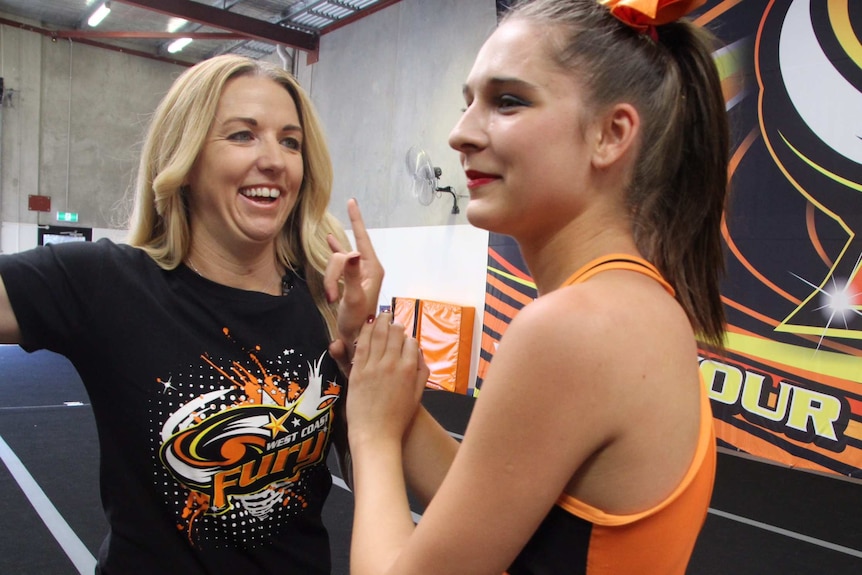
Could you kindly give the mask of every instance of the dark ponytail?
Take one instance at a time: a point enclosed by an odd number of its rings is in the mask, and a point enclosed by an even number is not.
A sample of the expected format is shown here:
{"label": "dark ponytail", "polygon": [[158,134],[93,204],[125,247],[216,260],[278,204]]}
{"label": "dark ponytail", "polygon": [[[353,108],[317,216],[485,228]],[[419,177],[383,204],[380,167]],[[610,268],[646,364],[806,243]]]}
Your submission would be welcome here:
{"label": "dark ponytail", "polygon": [[652,142],[643,141],[644,149],[636,174],[636,181],[651,188],[642,192],[650,200],[634,204],[638,245],[677,290],[677,296],[695,328],[706,342],[720,348],[723,340],[725,318],[719,288],[724,269],[721,227],[727,197],[730,138],[726,110],[719,77],[709,49],[710,35],[683,20],[658,28],[659,43],[669,54],[678,74],[679,88],[676,109],[662,139],[668,139],[663,158],[651,158],[661,151],[661,145],[647,151]]}
{"label": "dark ponytail", "polygon": [[576,75],[585,87],[591,108],[599,111],[617,102],[629,102],[637,108],[642,122],[640,149],[627,194],[637,248],[656,266],[677,291],[677,297],[699,337],[707,344],[722,348],[725,322],[719,288],[724,269],[721,226],[727,194],[730,135],[719,75],[711,55],[712,35],[684,20],[657,27],[655,39],[651,33],[641,33],[618,20],[596,0],[526,0],[518,3],[506,18],[524,19],[547,27],[555,36],[548,44],[558,65]]}

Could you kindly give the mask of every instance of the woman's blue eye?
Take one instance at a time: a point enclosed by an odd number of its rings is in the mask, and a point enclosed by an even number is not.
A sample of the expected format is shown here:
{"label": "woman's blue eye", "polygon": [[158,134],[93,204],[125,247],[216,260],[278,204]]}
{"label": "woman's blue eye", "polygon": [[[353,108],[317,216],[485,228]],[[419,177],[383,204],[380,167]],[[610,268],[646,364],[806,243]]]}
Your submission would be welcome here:
{"label": "woman's blue eye", "polygon": [[229,135],[228,139],[235,141],[249,141],[253,138],[253,134],[249,131],[242,131]]}
{"label": "woman's blue eye", "polygon": [[301,142],[297,138],[293,137],[287,137],[282,140],[282,144],[286,147],[290,149],[297,150],[301,150]]}

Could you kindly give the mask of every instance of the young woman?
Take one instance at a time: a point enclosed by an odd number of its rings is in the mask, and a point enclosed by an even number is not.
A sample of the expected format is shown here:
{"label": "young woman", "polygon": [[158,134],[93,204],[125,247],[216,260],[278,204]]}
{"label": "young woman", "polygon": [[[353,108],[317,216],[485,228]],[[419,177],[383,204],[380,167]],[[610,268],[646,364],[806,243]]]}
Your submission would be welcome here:
{"label": "young woman", "polygon": [[40,247],[20,254],[0,256],[0,342],[20,344],[25,350],[48,349],[67,356],[79,372],[89,394],[99,434],[101,496],[110,531],[98,556],[97,574],[183,574],[330,573],[329,542],[320,511],[332,484],[326,457],[336,429],[343,429],[343,379],[327,348],[334,337],[352,342],[366,317],[375,310],[382,274],[354,203],[348,205],[359,252],[341,251],[348,243],[339,224],[327,211],[333,172],[321,128],[307,96],[291,76],[276,66],[237,56],[219,56],[192,67],[179,77],[153,115],[142,154],[128,245],[101,242]]}
{"label": "young woman", "polygon": [[[715,444],[707,391],[699,378],[696,337],[720,346],[724,322],[717,284],[723,267],[719,228],[726,197],[729,136],[719,78],[710,56],[710,36],[677,17],[701,2],[539,0],[518,3],[482,47],[464,87],[467,108],[449,140],[460,154],[471,194],[467,214],[471,224],[516,238],[540,295],[514,318],[498,348],[460,447],[416,405],[426,373],[416,346],[387,315],[364,327],[356,346],[348,404],[356,502],[351,561],[352,574],[597,574],[683,575],[707,510],[714,478]],[[430,504],[415,528],[406,502],[403,466],[410,486]]]}

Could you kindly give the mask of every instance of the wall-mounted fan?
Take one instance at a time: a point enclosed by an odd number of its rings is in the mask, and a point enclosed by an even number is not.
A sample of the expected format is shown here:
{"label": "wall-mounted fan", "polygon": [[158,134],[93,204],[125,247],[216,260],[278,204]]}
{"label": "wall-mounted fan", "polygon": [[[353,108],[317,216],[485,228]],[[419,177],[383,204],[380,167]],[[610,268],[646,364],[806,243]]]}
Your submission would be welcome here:
{"label": "wall-mounted fan", "polygon": [[408,149],[406,156],[406,162],[408,173],[412,180],[411,192],[423,206],[430,205],[435,197],[439,197],[440,192],[447,192],[453,195],[453,205],[451,213],[456,214],[460,213],[455,192],[451,186],[441,187],[437,184],[443,171],[438,167],[434,166],[427,152],[417,146],[413,146]]}

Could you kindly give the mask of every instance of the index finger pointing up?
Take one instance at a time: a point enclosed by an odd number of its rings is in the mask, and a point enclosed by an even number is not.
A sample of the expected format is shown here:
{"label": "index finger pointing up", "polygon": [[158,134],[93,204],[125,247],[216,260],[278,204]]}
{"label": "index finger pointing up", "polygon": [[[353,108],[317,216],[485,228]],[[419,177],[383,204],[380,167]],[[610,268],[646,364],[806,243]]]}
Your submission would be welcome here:
{"label": "index finger pointing up", "polygon": [[364,258],[372,258],[376,259],[376,255],[365,225],[357,202],[355,198],[348,199],[347,209],[357,250],[362,254]]}

